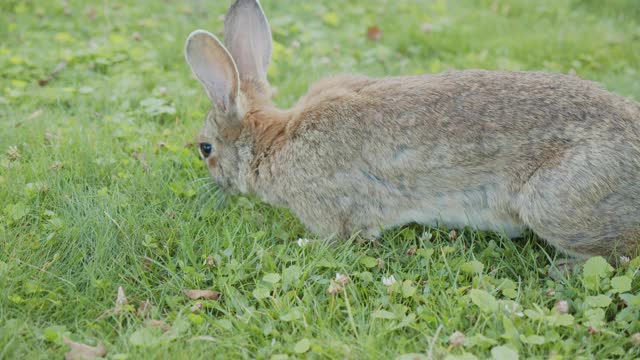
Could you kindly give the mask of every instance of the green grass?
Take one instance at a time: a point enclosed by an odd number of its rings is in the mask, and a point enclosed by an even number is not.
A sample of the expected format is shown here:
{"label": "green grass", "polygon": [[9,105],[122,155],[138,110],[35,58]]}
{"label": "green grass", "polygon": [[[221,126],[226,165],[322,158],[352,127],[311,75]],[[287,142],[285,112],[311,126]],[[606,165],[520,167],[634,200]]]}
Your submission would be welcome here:
{"label": "green grass", "polygon": [[[450,241],[449,230],[413,226],[386,233],[378,245],[364,244],[355,239],[331,246],[316,241],[302,247],[296,242],[299,237],[313,238],[292,215],[249,198],[233,198],[225,207],[216,208],[206,181],[206,170],[190,144],[209,106],[200,85],[192,78],[182,56],[183,41],[192,29],[205,28],[219,34],[228,1],[68,1],[3,0],[0,9],[0,358],[61,358],[68,349],[62,337],[89,344],[104,342],[111,358],[340,358],[391,358],[410,352],[438,358],[471,354],[483,359],[513,349],[523,358],[638,358],[640,350],[631,337],[640,331],[640,258],[614,271],[594,259],[570,277],[555,281],[546,274],[558,254],[533,236],[514,242],[492,234],[459,229],[459,237]],[[640,100],[640,10],[636,0],[597,1],[593,0],[317,1],[263,0],[275,37],[274,60],[269,75],[281,106],[291,106],[315,79],[341,72],[358,72],[376,76],[420,73],[469,68],[569,71],[600,82],[616,93]],[[182,294],[185,289],[213,289],[222,293],[219,301],[204,300],[201,312],[190,312],[195,302]],[[135,310],[147,298],[153,306],[149,316],[172,327],[168,334],[148,327]],[[100,316],[115,305],[117,287],[124,288],[129,303],[119,314]],[[333,294],[327,292],[337,272],[350,276],[350,282]],[[384,33],[378,43],[366,39],[367,26],[378,25]],[[455,347],[448,339],[456,330],[464,333],[467,342]],[[570,316],[554,311],[554,303],[567,300]],[[43,86],[38,85],[64,60],[67,65]],[[394,275],[395,285],[385,286],[381,279]]]}

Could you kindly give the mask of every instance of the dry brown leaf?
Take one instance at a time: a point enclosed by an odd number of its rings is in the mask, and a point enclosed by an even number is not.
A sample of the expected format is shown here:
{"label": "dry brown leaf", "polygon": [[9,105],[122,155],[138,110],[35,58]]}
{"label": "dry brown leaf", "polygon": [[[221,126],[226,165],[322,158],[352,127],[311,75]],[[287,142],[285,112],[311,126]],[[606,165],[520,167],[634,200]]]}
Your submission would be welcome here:
{"label": "dry brown leaf", "polygon": [[431,33],[433,30],[433,25],[429,23],[423,23],[421,26],[421,31],[424,33]]}
{"label": "dry brown leaf", "polygon": [[406,251],[406,253],[407,255],[412,256],[416,255],[417,251],[417,247],[418,246],[414,245]]}
{"label": "dry brown leaf", "polygon": [[58,75],[67,65],[67,62],[63,61],[62,61],[58,63],[54,69],[54,70],[51,75],[54,76]]}
{"label": "dry brown leaf", "polygon": [[62,170],[60,169],[64,168],[64,163],[63,163],[59,161],[55,161],[50,167],[49,169],[52,171]]}
{"label": "dry brown leaf", "polygon": [[70,7],[69,8],[69,4],[68,0],[62,0],[63,9],[63,13],[67,16],[68,16],[72,15],[72,11]]}
{"label": "dry brown leaf", "polygon": [[40,116],[44,113],[43,109],[39,109],[31,113],[27,118],[27,120],[32,120]]}
{"label": "dry brown leaf", "polygon": [[199,290],[194,289],[190,290],[184,290],[184,294],[188,297],[193,300],[203,299],[210,300],[218,300],[221,294],[218,292],[210,290]]}
{"label": "dry brown leaf", "polygon": [[196,313],[200,312],[203,308],[203,306],[202,302],[198,301],[190,308],[190,310],[192,313]]}
{"label": "dry brown leaf", "polygon": [[45,142],[49,143],[50,144],[52,143],[59,138],[59,135],[48,132],[46,132],[45,135]]}
{"label": "dry brown leaf", "polygon": [[214,337],[210,336],[197,336],[187,340],[187,343],[190,343],[196,341],[208,341],[215,342],[216,340]]}
{"label": "dry brown leaf", "polygon": [[123,288],[120,286],[117,291],[116,304],[114,308],[106,310],[103,314],[98,317],[97,320],[100,320],[110,315],[116,315],[123,311],[124,307],[128,304],[128,300],[126,298]]}
{"label": "dry brown leaf", "polygon": [[210,267],[216,266],[215,265],[215,260],[213,256],[208,256],[206,259],[206,265]]}
{"label": "dry brown leaf", "polygon": [[114,314],[119,314],[128,303],[128,301],[125,295],[123,288],[120,286],[117,291],[116,305],[113,310]]}
{"label": "dry brown leaf", "polygon": [[551,288],[550,288],[546,290],[545,293],[546,296],[551,298],[555,296],[555,289]]}
{"label": "dry brown leaf", "polygon": [[367,32],[367,38],[370,40],[374,41],[378,41],[381,39],[382,35],[382,31],[379,26],[375,25],[373,26],[368,27]]}
{"label": "dry brown leaf", "polygon": [[46,85],[56,77],[67,65],[66,61],[61,61],[63,62],[58,63],[50,75],[46,78],[45,78],[38,80],[38,84],[41,86],[45,86]]}
{"label": "dry brown leaf", "polygon": [[146,272],[151,272],[153,269],[153,264],[154,266],[153,260],[152,260],[147,257],[146,256],[143,260],[143,270]]}
{"label": "dry brown leaf", "polygon": [[20,159],[21,157],[20,153],[17,146],[10,146],[6,152],[6,154],[9,160],[12,161],[16,161]]}
{"label": "dry brown leaf", "polygon": [[133,152],[132,155],[135,158],[142,164],[145,170],[147,170],[149,169],[149,165],[143,155],[137,152]]}
{"label": "dry brown leaf", "polygon": [[497,14],[499,10],[499,5],[497,1],[493,3],[492,2],[491,9],[492,12]]}
{"label": "dry brown leaf", "polygon": [[137,315],[138,317],[145,318],[149,317],[151,311],[153,306],[152,305],[149,300],[145,300],[145,301],[141,303],[137,311]]}
{"label": "dry brown leaf", "polygon": [[164,332],[168,332],[171,328],[169,325],[164,322],[160,320],[149,319],[144,322],[144,326],[148,327],[160,329]]}
{"label": "dry brown leaf", "polygon": [[92,21],[96,20],[97,16],[97,12],[95,8],[93,7],[89,7],[85,12],[85,17],[86,15],[88,19]]}
{"label": "dry brown leaf", "polygon": [[101,343],[94,347],[85,344],[79,343],[74,342],[65,337],[64,342],[70,349],[65,355],[65,360],[78,360],[93,359],[98,357],[102,358],[107,355],[107,350],[105,346]]}

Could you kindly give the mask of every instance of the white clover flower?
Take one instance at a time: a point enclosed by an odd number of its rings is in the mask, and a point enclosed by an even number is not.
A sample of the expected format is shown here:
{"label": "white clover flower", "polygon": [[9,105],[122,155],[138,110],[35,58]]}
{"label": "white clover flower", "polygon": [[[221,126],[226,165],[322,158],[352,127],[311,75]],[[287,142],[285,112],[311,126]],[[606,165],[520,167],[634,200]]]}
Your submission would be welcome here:
{"label": "white clover flower", "polygon": [[422,234],[421,239],[428,241],[432,239],[433,235],[430,231],[426,231]]}
{"label": "white clover flower", "polygon": [[465,335],[461,332],[460,331],[456,331],[449,337],[448,341],[450,345],[454,347],[464,345],[466,339]]}
{"label": "white clover flower", "polygon": [[519,305],[514,301],[507,301],[509,302],[505,302],[503,306],[505,311],[514,315],[518,317],[523,317],[524,313],[519,309]]}
{"label": "white clover flower", "polygon": [[397,281],[393,275],[390,275],[392,276],[382,278],[382,282],[385,286],[389,287],[395,284]]}
{"label": "white clover flower", "polygon": [[300,247],[306,247],[310,242],[310,240],[306,238],[299,238],[297,241],[297,245]]}
{"label": "white clover flower", "polygon": [[557,312],[561,314],[567,314],[569,311],[569,306],[568,302],[564,300],[560,300],[555,303],[554,307]]}
{"label": "white clover flower", "polygon": [[620,262],[622,265],[626,265],[626,264],[630,263],[630,258],[627,256],[621,256],[620,258]]}
{"label": "white clover flower", "polygon": [[336,283],[337,283],[344,286],[345,285],[349,282],[349,278],[347,275],[339,273],[336,273],[336,277],[335,279]]}
{"label": "white clover flower", "polygon": [[332,295],[335,295],[341,291],[342,291],[342,286],[334,281],[332,280],[327,290],[328,293]]}

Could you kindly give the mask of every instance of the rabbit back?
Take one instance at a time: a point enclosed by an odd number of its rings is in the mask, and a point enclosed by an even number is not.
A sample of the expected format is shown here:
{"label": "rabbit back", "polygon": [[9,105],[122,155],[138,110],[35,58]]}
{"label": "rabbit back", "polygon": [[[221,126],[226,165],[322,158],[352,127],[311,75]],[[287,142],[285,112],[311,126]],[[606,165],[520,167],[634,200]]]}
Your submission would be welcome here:
{"label": "rabbit back", "polygon": [[[531,72],[460,71],[433,75],[379,79],[346,76],[325,80],[313,87],[293,110],[287,129],[288,142],[263,165],[270,167],[264,180],[263,197],[286,205],[313,229],[321,233],[339,233],[343,235],[359,230],[377,235],[381,229],[412,222],[458,226],[470,224],[482,229],[503,231],[512,238],[536,222],[545,224],[538,211],[534,215],[524,209],[559,207],[567,212],[592,213],[604,197],[610,196],[606,208],[614,207],[613,198],[636,213],[640,210],[640,192],[632,179],[640,177],[639,107],[637,103],[612,94],[594,83],[565,75]],[[563,209],[568,200],[552,196],[558,188],[575,199],[572,209]],[[632,227],[639,223],[636,215],[627,215],[622,222]],[[611,238],[618,236],[617,230],[606,229]]]}

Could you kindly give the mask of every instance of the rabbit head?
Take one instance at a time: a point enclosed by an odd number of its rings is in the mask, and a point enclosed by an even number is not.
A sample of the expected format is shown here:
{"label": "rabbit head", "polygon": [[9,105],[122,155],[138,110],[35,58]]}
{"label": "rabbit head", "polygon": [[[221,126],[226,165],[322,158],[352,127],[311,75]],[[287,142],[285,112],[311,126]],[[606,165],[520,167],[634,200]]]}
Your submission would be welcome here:
{"label": "rabbit head", "polygon": [[257,113],[262,113],[265,108],[271,107],[271,91],[266,76],[271,57],[272,45],[269,26],[258,0],[237,0],[230,8],[225,18],[224,31],[224,45],[212,34],[204,30],[196,30],[188,36],[185,46],[185,57],[195,76],[203,86],[212,104],[197,138],[200,155],[206,162],[210,174],[215,182],[225,190],[247,192],[249,164],[253,148],[252,132],[249,125]]}

